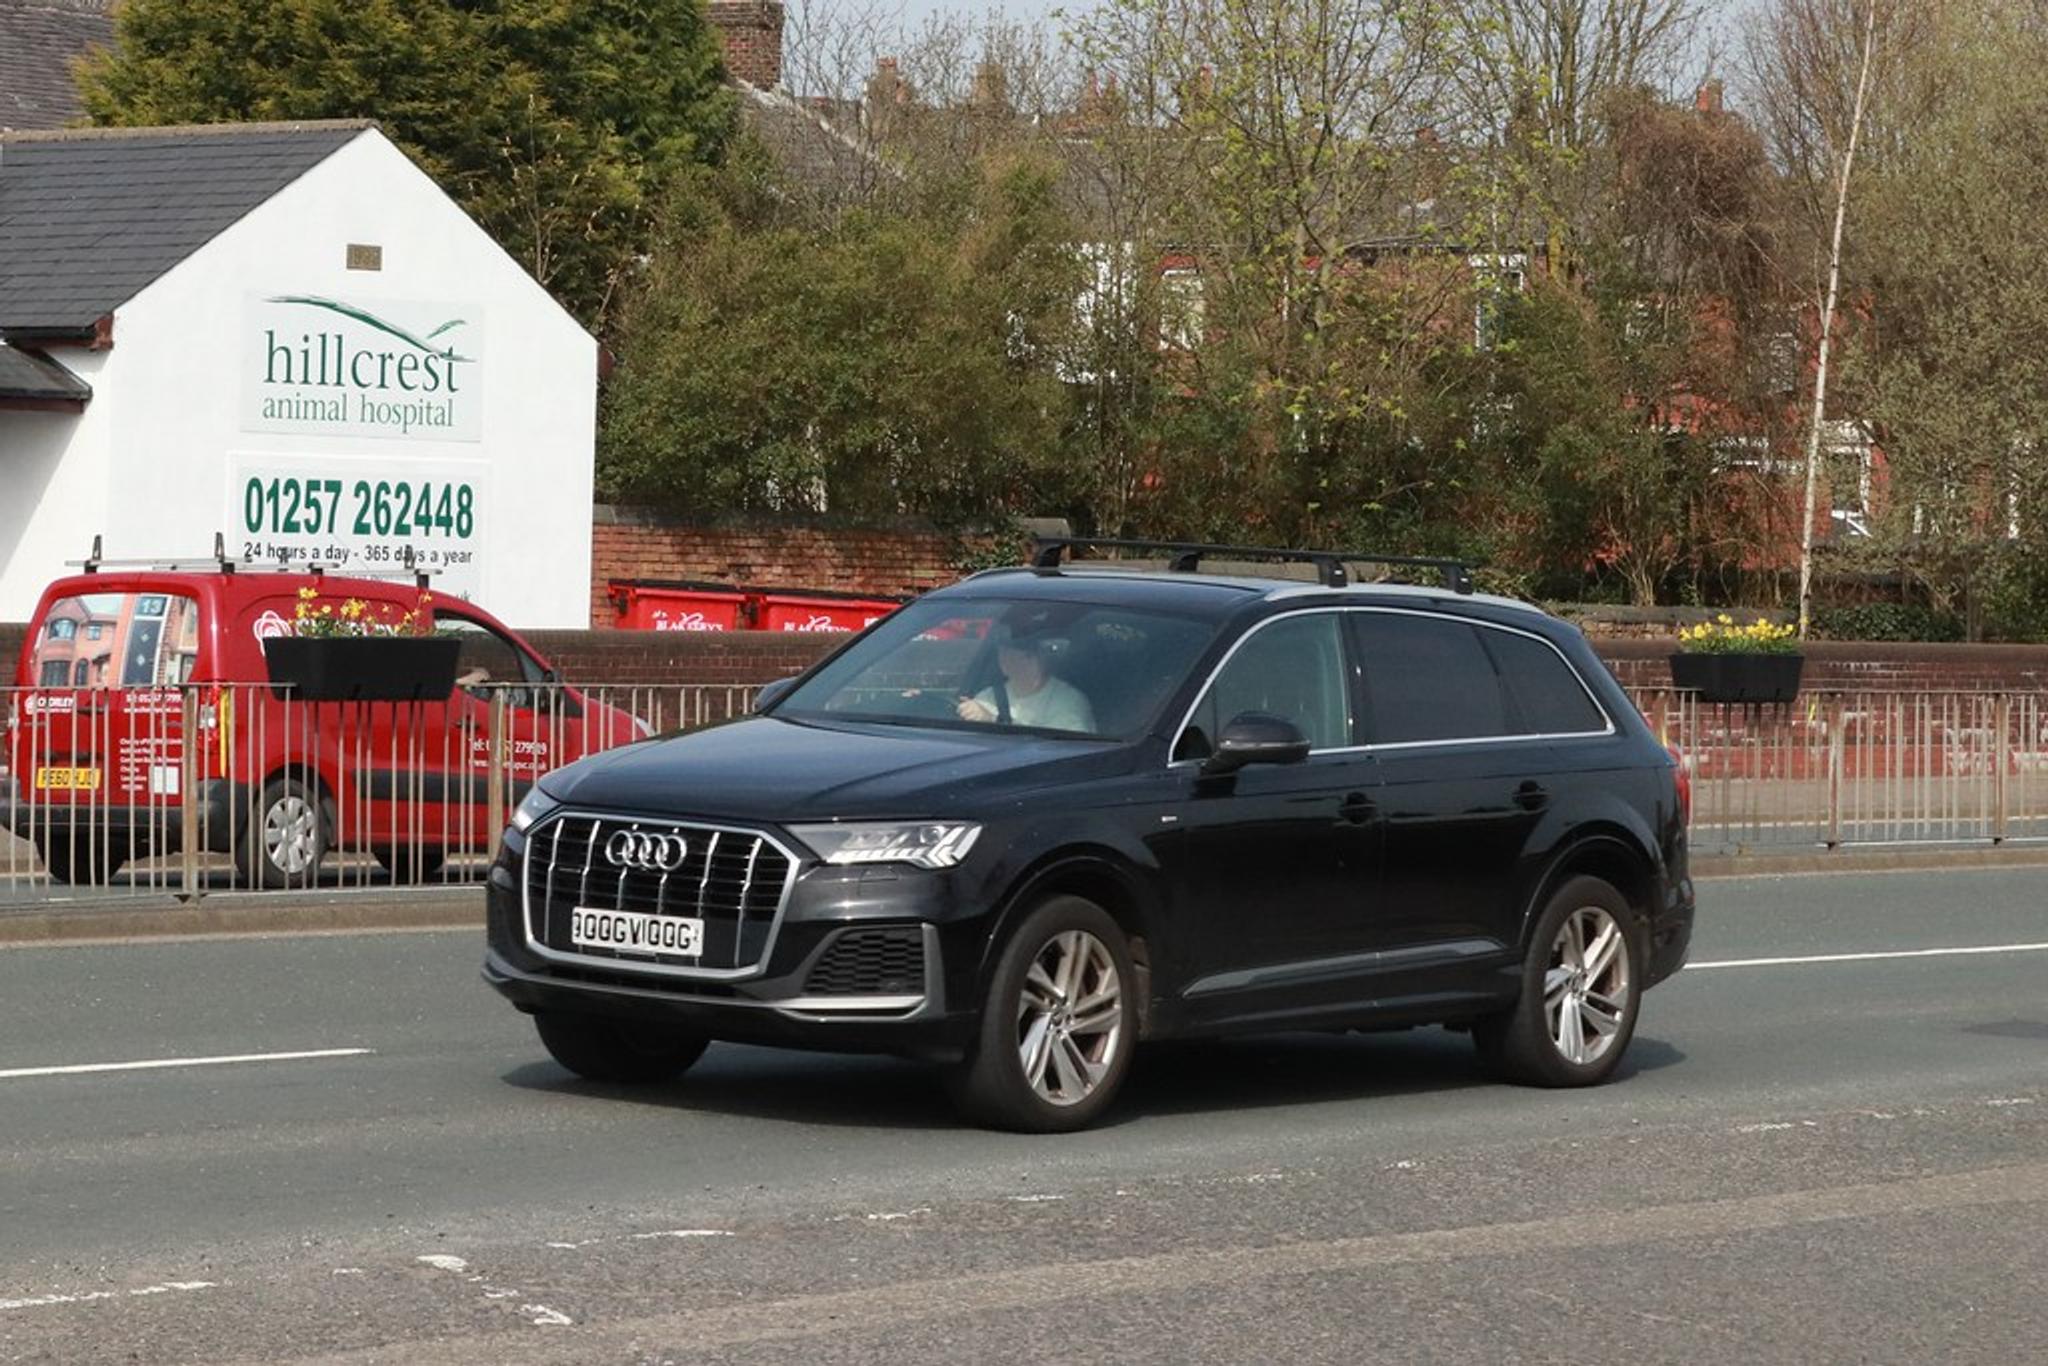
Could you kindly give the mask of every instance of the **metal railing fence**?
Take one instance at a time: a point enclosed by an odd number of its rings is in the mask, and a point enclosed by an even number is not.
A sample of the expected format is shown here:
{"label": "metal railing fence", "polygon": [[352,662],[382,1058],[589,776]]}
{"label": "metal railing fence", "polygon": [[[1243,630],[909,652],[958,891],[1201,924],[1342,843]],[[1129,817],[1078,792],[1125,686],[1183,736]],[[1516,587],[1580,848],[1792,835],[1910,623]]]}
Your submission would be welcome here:
{"label": "metal railing fence", "polygon": [[536,778],[563,763],[654,733],[698,728],[747,712],[754,685],[576,687],[558,684],[482,684],[433,702],[308,702],[270,684],[193,684],[142,689],[0,688],[0,904],[80,894],[169,893],[190,897],[235,890],[466,883],[479,880],[513,807]]}
{"label": "metal railing fence", "polygon": [[[653,733],[694,729],[746,713],[756,688],[743,685],[593,687],[488,684],[459,690],[447,700],[413,704],[302,702],[268,684],[193,685],[136,689],[0,689],[0,906],[81,894],[170,893],[185,897],[284,886],[349,887],[472,883],[480,878],[512,809],[534,779],[563,763]],[[1646,688],[1633,695],[1654,729],[1684,755],[1694,785],[1693,847],[1700,852],[1743,852],[1865,844],[1996,842],[2048,839],[2048,692],[1811,692],[1784,706],[1711,705],[1675,688]]]}
{"label": "metal railing fence", "polygon": [[1684,755],[1693,783],[1692,847],[1708,853],[1873,844],[1986,843],[2048,839],[2048,694],[2031,692],[1905,691],[1820,691],[1781,705],[1711,704],[1689,691],[1651,687],[1635,691],[1635,700],[1654,729]]}

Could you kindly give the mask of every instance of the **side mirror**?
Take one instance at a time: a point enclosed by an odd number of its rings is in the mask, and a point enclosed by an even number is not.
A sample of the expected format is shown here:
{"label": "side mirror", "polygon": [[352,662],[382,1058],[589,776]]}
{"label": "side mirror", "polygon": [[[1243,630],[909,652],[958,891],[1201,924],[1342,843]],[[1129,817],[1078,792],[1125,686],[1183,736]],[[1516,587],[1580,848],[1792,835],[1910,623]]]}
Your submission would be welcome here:
{"label": "side mirror", "polygon": [[756,714],[764,712],[783,696],[789,692],[796,682],[795,676],[777,679],[763,685],[757,690],[750,710]]}
{"label": "side mirror", "polygon": [[1310,751],[1309,741],[1299,728],[1287,719],[1249,711],[1234,718],[1224,726],[1212,754],[1202,764],[1201,772],[1206,776],[1220,776],[1232,773],[1249,764],[1291,764],[1305,761]]}

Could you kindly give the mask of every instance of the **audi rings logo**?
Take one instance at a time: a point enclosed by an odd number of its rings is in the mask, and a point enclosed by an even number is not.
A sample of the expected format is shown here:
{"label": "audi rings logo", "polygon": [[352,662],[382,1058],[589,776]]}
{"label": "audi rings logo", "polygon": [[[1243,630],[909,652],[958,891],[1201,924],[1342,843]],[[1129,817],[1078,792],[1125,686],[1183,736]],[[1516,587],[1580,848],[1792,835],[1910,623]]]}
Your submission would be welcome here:
{"label": "audi rings logo", "polygon": [[604,847],[607,860],[618,867],[655,872],[671,872],[681,867],[688,857],[688,844],[682,835],[626,830],[620,830],[611,835]]}

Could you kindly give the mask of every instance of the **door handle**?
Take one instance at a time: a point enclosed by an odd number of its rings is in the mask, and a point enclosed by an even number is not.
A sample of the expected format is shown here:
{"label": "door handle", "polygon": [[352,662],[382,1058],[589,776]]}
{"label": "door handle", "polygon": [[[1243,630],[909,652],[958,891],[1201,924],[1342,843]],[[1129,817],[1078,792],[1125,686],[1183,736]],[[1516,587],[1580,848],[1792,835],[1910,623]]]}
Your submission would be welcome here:
{"label": "door handle", "polygon": [[1346,795],[1338,810],[1338,815],[1342,821],[1352,824],[1363,824],[1372,819],[1377,813],[1377,806],[1370,798],[1363,794],[1354,792]]}
{"label": "door handle", "polygon": [[1550,794],[1547,788],[1531,779],[1519,785],[1514,795],[1515,804],[1523,810],[1533,812],[1542,810],[1548,803]]}

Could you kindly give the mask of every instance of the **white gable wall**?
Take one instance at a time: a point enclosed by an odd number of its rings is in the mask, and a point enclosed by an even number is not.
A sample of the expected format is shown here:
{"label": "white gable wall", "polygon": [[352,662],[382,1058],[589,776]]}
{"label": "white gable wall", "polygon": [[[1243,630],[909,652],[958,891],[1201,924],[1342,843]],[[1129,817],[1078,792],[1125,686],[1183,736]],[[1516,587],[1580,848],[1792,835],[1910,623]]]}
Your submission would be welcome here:
{"label": "white gable wall", "polygon": [[[365,568],[391,568],[398,547],[468,558],[437,579],[436,591],[468,595],[516,627],[588,626],[596,371],[596,342],[386,138],[366,131],[117,309],[111,350],[80,369],[96,390],[84,416],[0,414],[0,441],[14,466],[23,418],[70,427],[56,483],[64,493],[44,500],[0,574],[0,621],[25,619],[43,582],[103,531],[109,558],[204,556],[223,532],[231,552],[340,546]],[[260,386],[307,360],[268,355],[266,337],[293,337],[332,338],[334,371],[356,352],[387,350],[382,387],[392,401],[460,404],[452,429],[365,430],[352,420],[366,395],[345,383]],[[420,347],[318,306],[265,302],[281,298],[332,300],[421,334],[442,322],[462,322],[432,343],[467,354],[456,396],[401,392],[392,359],[422,383]],[[393,518],[423,485],[433,504],[466,487],[467,536],[443,520],[403,537],[392,527],[354,536],[380,484]],[[288,511],[275,497],[256,509],[258,529],[247,526],[249,480],[320,484],[322,507],[294,529],[279,525]],[[272,392],[346,404],[350,423],[262,419],[263,402]],[[346,269],[349,244],[381,247],[381,271]],[[329,511],[342,523],[341,536],[319,534]],[[373,355],[355,371],[376,381]],[[47,433],[30,441],[26,454],[51,444]],[[7,514],[0,513],[0,553],[5,553]]]}
{"label": "white gable wall", "polygon": [[[83,560],[91,549],[91,537],[104,527],[109,495],[110,410],[94,401],[81,413],[0,411],[0,621],[27,621],[47,579],[69,571],[64,562]],[[113,353],[66,348],[52,350],[51,357],[97,389]],[[0,677],[11,679],[13,660],[0,660]]]}

